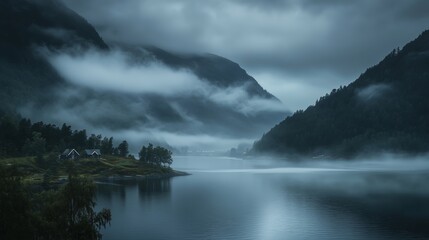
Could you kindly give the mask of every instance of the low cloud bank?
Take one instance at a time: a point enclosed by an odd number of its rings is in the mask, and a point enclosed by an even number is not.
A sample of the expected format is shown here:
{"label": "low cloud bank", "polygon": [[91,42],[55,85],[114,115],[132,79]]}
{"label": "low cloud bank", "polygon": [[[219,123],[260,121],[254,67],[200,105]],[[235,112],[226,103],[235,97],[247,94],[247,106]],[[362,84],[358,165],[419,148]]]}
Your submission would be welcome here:
{"label": "low cloud bank", "polygon": [[359,100],[366,102],[373,101],[378,99],[383,96],[387,93],[392,90],[392,86],[385,84],[374,84],[369,86],[368,86],[358,90],[357,93]]}
{"label": "low cloud bank", "polygon": [[60,74],[68,81],[77,85],[91,88],[97,90],[131,93],[154,94],[158,94],[167,96],[178,95],[202,89],[205,85],[189,71],[184,69],[172,69],[159,62],[151,62],[139,64],[134,62],[130,57],[120,50],[115,50],[107,52],[103,52],[95,50],[89,50],[81,54],[48,54],[49,61]]}
{"label": "low cloud bank", "polygon": [[[363,0],[359,1],[335,0],[326,1],[308,0],[277,0],[273,1],[255,0],[162,0],[63,0],[67,5],[86,18],[98,31],[105,40],[130,44],[153,45],[176,52],[209,52],[237,61],[247,70],[252,73],[259,72],[267,74],[277,71],[280,76],[278,80],[290,85],[298,83],[304,88],[299,97],[300,105],[290,110],[294,111],[314,103],[316,98],[341,85],[346,85],[358,77],[360,73],[368,67],[375,64],[395,48],[402,46],[427,28],[429,19],[429,1],[419,0],[396,1],[388,0]],[[275,93],[277,97],[293,102],[295,98],[290,98],[290,91]],[[327,73],[333,76],[326,81],[319,76]],[[295,78],[288,78],[292,73]]]}
{"label": "low cloud bank", "polygon": [[249,94],[247,85],[222,88],[211,84],[208,80],[198,78],[190,69],[170,67],[148,55],[137,56],[121,49],[114,49],[109,51],[72,49],[60,52],[54,52],[44,49],[38,49],[66,82],[58,87],[52,97],[55,101],[41,108],[29,105],[21,109],[21,113],[36,121],[44,121],[58,124],[67,123],[75,129],[87,129],[88,133],[100,133],[106,136],[114,136],[117,140],[125,139],[129,140],[133,151],[137,151],[143,142],[156,142],[175,147],[186,147],[197,150],[227,150],[241,143],[250,144],[279,120],[279,116],[286,115],[283,104],[275,99],[269,99]]}
{"label": "low cloud bank", "polygon": [[148,58],[142,61],[136,59],[120,49],[115,49],[111,51],[101,51],[92,49],[81,53],[72,52],[66,53],[56,53],[43,51],[48,60],[63,78],[75,85],[89,88],[99,91],[119,92],[133,94],[153,94],[168,97],[198,96],[218,104],[229,106],[238,111],[245,114],[252,114],[262,111],[284,111],[286,110],[283,104],[277,101],[249,95],[247,89],[248,85],[230,87],[226,89],[217,87],[198,77],[188,69],[183,68],[175,69],[168,66],[159,61]]}

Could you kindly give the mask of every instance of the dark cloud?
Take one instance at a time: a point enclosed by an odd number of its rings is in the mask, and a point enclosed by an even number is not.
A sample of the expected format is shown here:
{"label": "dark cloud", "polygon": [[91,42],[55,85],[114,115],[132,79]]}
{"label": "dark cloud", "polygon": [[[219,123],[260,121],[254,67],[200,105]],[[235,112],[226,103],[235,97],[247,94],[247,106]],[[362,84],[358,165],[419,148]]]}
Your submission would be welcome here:
{"label": "dark cloud", "polygon": [[209,52],[226,57],[237,62],[252,75],[266,76],[271,74],[271,79],[256,78],[269,91],[275,92],[280,99],[289,104],[292,109],[312,103],[317,96],[306,95],[308,100],[294,106],[295,98],[275,91],[280,87],[289,85],[320,86],[319,91],[310,91],[322,96],[324,91],[349,83],[367,68],[375,64],[394,48],[402,46],[429,27],[429,1],[421,0],[363,0],[359,1],[345,0],[276,0],[272,1],[254,0],[166,0],[162,1],[152,0],[64,0],[66,4],[83,16],[95,26],[105,40],[133,44],[154,45],[177,52]]}

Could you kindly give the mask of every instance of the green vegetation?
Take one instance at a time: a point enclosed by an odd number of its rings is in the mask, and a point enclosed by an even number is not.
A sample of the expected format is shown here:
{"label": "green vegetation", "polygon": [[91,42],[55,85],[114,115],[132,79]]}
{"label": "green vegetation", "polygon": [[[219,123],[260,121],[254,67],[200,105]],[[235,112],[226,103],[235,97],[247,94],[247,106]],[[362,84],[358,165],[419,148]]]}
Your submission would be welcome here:
{"label": "green vegetation", "polygon": [[117,151],[119,152],[116,154],[122,157],[126,157],[127,156],[129,152],[128,149],[128,145],[127,141],[123,140],[125,141],[123,141],[119,144],[117,149],[118,149]]}
{"label": "green vegetation", "polygon": [[370,68],[355,81],[348,86],[333,90],[304,111],[300,110],[277,125],[273,128],[254,144],[253,152],[258,153],[325,155],[344,157],[353,157],[361,154],[382,152],[384,151],[400,153],[423,153],[429,151],[429,104],[427,90],[429,86],[429,54],[429,31],[425,31],[415,40],[406,45],[402,50],[395,49],[382,61],[377,65]]}
{"label": "green vegetation", "polygon": [[95,186],[92,181],[86,178],[78,177],[73,166],[69,164],[68,171],[67,183],[60,187],[42,191],[33,189],[32,185],[24,184],[21,180],[20,174],[16,167],[7,167],[0,165],[0,239],[56,239],[60,240],[77,239],[101,239],[102,237],[100,230],[110,223],[111,217],[110,210],[104,209],[97,213],[94,209]]}
{"label": "green vegetation", "polygon": [[[127,158],[115,156],[104,156],[100,158],[83,158],[75,161],[75,170],[77,175],[86,177],[93,179],[113,177],[134,176],[171,176],[184,174],[168,167],[160,166],[155,164],[138,161],[133,158]],[[60,182],[67,178],[67,163],[73,160],[57,160],[59,159],[51,154],[42,157],[43,165],[39,163],[38,157],[28,157],[6,158],[0,160],[0,166],[7,167],[13,167],[19,170],[21,174],[24,183],[39,184],[47,185]]]}
{"label": "green vegetation", "polygon": [[143,145],[139,153],[139,160],[141,164],[148,164],[158,166],[168,166],[168,167],[172,164],[173,160],[171,154],[172,156],[172,152],[167,149],[158,146],[154,148],[152,144],[149,144],[147,147]]}
{"label": "green vegetation", "polygon": [[88,137],[85,130],[76,130],[72,131],[70,126],[63,124],[61,128],[51,124],[47,124],[40,122],[32,124],[30,120],[8,115],[0,116],[0,165],[7,166],[12,166],[18,169],[23,175],[23,180],[27,182],[48,184],[65,178],[67,170],[65,160],[59,159],[59,155],[66,149],[76,149],[82,153],[82,149],[100,149],[101,154],[101,158],[86,158],[82,154],[80,159],[75,161],[77,174],[93,178],[117,176],[158,175],[172,176],[182,174],[171,169],[170,166],[173,160],[171,151],[159,146],[154,147],[151,143],[148,147],[143,146],[140,152],[140,161],[137,161],[133,156],[129,155],[128,142],[124,140],[116,147],[113,146],[113,137],[108,138],[93,134]]}
{"label": "green vegetation", "polygon": [[[104,209],[97,214],[94,210],[95,186],[92,179],[113,177],[144,176],[153,176],[158,177],[182,175],[169,167],[172,162],[171,152],[164,148],[150,144],[147,148],[139,161],[128,155],[128,145],[126,141],[121,142],[117,148],[113,148],[112,139],[93,135],[87,138],[84,130],[72,132],[69,126],[65,125],[60,129],[54,126],[41,123],[31,124],[29,120],[23,119],[19,124],[15,124],[8,118],[3,118],[0,122],[0,127],[6,132],[0,132],[3,157],[0,160],[0,239],[101,239],[100,229],[105,227],[111,220],[110,210]],[[101,157],[84,157],[72,160],[60,159],[57,150],[61,145],[79,143],[81,147],[101,148],[104,153]]]}
{"label": "green vegetation", "polygon": [[76,130],[72,131],[70,126],[63,124],[61,128],[54,125],[41,122],[32,123],[29,119],[21,118],[19,116],[3,115],[0,114],[0,158],[28,156],[39,156],[51,152],[61,152],[67,148],[74,148],[79,150],[86,149],[92,149],[97,148],[101,150],[103,154],[113,154],[116,148],[113,147],[113,138],[108,138],[93,134],[88,137],[85,130]]}
{"label": "green vegetation", "polygon": [[[86,130],[72,131],[70,126],[63,124],[61,128],[41,122],[32,124],[30,120],[7,116],[0,116],[0,239],[101,239],[100,229],[105,227],[111,220],[110,210],[104,209],[98,213],[94,212],[95,200],[95,186],[92,180],[98,178],[140,176],[165,177],[185,174],[173,170],[169,167],[172,162],[171,152],[164,148],[150,144],[142,149],[140,161],[129,155],[127,140],[122,141],[117,148],[113,147],[113,138],[104,138],[100,135],[92,135],[87,137]],[[60,159],[60,154],[65,148],[90,149],[100,149],[102,155],[87,157],[83,153],[79,159]]]}

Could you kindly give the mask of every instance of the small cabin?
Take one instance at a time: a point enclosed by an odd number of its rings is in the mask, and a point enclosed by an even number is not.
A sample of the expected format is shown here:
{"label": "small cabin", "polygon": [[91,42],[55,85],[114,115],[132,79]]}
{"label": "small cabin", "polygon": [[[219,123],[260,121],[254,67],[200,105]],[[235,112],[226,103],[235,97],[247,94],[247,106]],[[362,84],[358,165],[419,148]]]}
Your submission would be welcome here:
{"label": "small cabin", "polygon": [[60,155],[60,159],[64,160],[67,159],[76,160],[80,158],[80,154],[74,149],[67,149]]}
{"label": "small cabin", "polygon": [[84,152],[85,157],[90,158],[99,158],[101,157],[101,153],[100,149],[85,149]]}

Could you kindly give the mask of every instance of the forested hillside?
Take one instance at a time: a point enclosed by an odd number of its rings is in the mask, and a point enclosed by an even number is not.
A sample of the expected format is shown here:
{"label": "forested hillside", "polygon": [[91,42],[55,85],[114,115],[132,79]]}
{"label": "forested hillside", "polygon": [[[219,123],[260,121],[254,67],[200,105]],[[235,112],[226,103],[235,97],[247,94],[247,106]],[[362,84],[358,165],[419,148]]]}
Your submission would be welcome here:
{"label": "forested hillside", "polygon": [[325,154],[342,157],[351,157],[361,154],[383,152],[412,153],[420,153],[429,151],[429,86],[429,31],[425,31],[416,39],[400,49],[395,49],[378,64],[366,70],[358,79],[347,86],[342,86],[323,96],[313,105],[304,110],[298,111],[274,127],[254,144],[253,152],[257,153],[298,154],[320,155]]}

